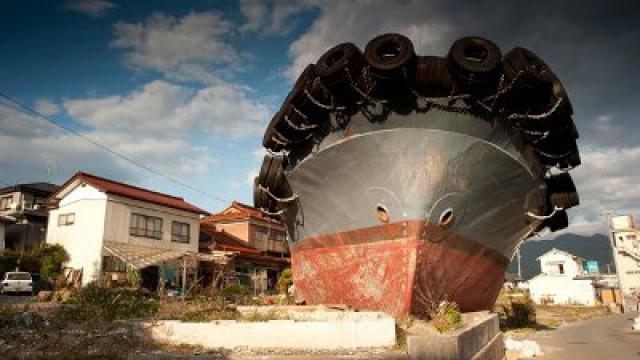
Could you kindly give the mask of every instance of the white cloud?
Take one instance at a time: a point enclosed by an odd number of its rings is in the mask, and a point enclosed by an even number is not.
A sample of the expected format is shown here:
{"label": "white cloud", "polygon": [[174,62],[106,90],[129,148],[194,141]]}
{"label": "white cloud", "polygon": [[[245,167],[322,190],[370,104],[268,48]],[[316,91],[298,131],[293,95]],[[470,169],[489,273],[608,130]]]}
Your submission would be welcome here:
{"label": "white cloud", "polygon": [[35,110],[42,114],[46,116],[52,116],[57,114],[60,112],[60,108],[58,104],[48,99],[40,99],[36,101],[35,100],[34,106]]}
{"label": "white cloud", "polygon": [[257,135],[263,131],[270,111],[266,105],[251,100],[247,89],[231,83],[222,83],[197,90],[185,86],[172,84],[162,80],[157,80],[147,84],[142,88],[123,96],[119,95],[96,98],[66,100],[63,104],[68,114],[81,123],[96,128],[109,129],[131,133],[152,135],[156,137],[173,137],[203,132],[216,135],[237,137],[251,135]]}
{"label": "white cloud", "polygon": [[[45,179],[56,182],[61,182],[77,171],[84,170],[123,181],[138,182],[146,172],[126,161],[112,155],[93,145],[79,137],[66,132],[33,116],[27,115],[0,103],[0,125],[4,129],[0,135],[0,167],[6,170],[2,175],[12,181],[22,181],[36,179]],[[125,156],[135,160],[161,172],[177,178],[185,178],[204,174],[215,161],[215,157],[208,148],[191,144],[186,137],[177,136],[169,139],[146,134],[140,134],[104,126],[80,132],[85,136]]]}
{"label": "white cloud", "polygon": [[104,15],[118,6],[110,1],[102,0],[69,0],[65,2],[65,7],[70,10],[82,13],[89,16],[97,18],[104,16]]}
{"label": "white cloud", "polygon": [[212,83],[218,80],[214,70],[221,66],[239,67],[244,57],[227,40],[227,36],[234,31],[234,24],[224,18],[220,13],[211,11],[207,12],[193,12],[181,18],[177,18],[159,13],[154,14],[141,23],[129,23],[121,22],[114,24],[115,37],[110,46],[126,50],[125,63],[135,69],[144,71],[149,70],[157,71],[172,79],[189,80]]}
{"label": "white cloud", "polygon": [[307,0],[273,0],[269,1],[259,0],[240,0],[240,10],[247,22],[241,26],[240,30],[244,32],[258,32],[262,35],[280,35],[287,34],[293,27],[296,21],[296,16],[302,12],[311,8],[314,6],[314,2]]}
{"label": "white cloud", "polygon": [[389,32],[397,32],[407,35],[414,43],[417,53],[436,53],[444,51],[442,41],[448,32],[450,27],[430,11],[432,3],[427,1],[404,1],[400,7],[397,2],[380,0],[364,1],[348,1],[331,0],[318,2],[322,14],[314,21],[309,30],[292,43],[289,49],[289,55],[293,63],[286,71],[286,75],[292,79],[296,78],[307,64],[316,62],[321,55],[331,47],[340,43],[349,41],[355,43],[363,48],[369,40],[380,33]]}

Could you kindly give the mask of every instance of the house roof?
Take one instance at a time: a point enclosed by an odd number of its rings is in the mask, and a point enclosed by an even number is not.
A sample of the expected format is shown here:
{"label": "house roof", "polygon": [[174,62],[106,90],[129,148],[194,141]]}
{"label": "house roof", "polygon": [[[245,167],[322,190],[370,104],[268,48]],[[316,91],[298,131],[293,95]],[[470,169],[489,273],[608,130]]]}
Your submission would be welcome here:
{"label": "house roof", "polygon": [[202,220],[200,229],[203,236],[200,237],[199,248],[205,250],[212,250],[235,251],[246,254],[261,254],[258,250],[239,238],[223,230],[216,229],[214,225],[208,224],[203,222]]}
{"label": "house roof", "polygon": [[552,249],[543,254],[536,259],[537,260],[539,260],[547,255],[552,253],[561,254],[568,256],[574,259],[580,260],[584,260],[584,259],[578,256],[572,254],[566,251],[555,248],[552,248]]}
{"label": "house roof", "polygon": [[34,183],[28,183],[18,184],[2,188],[0,188],[0,194],[15,192],[27,192],[39,194],[46,196],[54,192],[58,189],[58,185],[50,183],[44,182],[36,182]]}
{"label": "house roof", "polygon": [[252,219],[264,221],[269,223],[281,225],[281,222],[264,214],[263,212],[256,208],[236,201],[233,201],[231,205],[226,209],[219,213],[205,217],[202,221],[211,224],[227,222],[234,222],[248,220]]}
{"label": "house roof", "polygon": [[112,194],[121,196],[136,200],[148,202],[177,209],[199,214],[208,215],[208,212],[198,207],[187,202],[182,198],[158,192],[123,183],[84,172],[77,172],[75,175],[59,188],[56,192],[52,194],[50,198],[59,200],[64,189],[75,183],[86,183],[108,194]]}

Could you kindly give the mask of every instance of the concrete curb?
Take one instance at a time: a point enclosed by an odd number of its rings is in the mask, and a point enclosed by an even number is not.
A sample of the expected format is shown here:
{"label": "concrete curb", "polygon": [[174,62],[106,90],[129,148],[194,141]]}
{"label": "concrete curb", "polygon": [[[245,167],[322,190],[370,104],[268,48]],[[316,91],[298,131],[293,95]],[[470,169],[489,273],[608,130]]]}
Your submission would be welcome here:
{"label": "concrete curb", "polygon": [[287,320],[274,320],[262,322],[246,322],[233,320],[193,323],[171,320],[142,324],[153,340],[177,345],[182,344],[201,346],[207,348],[221,348],[232,349],[237,347],[260,348],[315,349],[332,350],[395,346],[395,320],[386,314],[370,312],[354,313],[341,313],[306,315],[305,321]]}
{"label": "concrete curb", "polygon": [[505,352],[497,315],[484,312],[472,314],[475,318],[469,325],[462,329],[447,334],[422,336],[407,336],[407,349],[410,359],[423,360],[499,360],[504,358]]}

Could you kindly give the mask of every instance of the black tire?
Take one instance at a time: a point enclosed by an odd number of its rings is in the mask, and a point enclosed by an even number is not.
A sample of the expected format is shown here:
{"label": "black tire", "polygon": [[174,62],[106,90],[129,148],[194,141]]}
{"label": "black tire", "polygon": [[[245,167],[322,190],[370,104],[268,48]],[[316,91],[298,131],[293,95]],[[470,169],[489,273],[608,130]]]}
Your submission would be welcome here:
{"label": "black tire", "polygon": [[316,70],[322,82],[329,90],[334,91],[338,87],[344,84],[348,79],[347,70],[352,77],[357,77],[360,73],[365,64],[364,56],[358,47],[351,43],[342,43],[330,49],[322,55],[316,64]]}
{"label": "black tire", "polygon": [[[268,125],[263,136],[263,139],[262,143],[264,147],[274,152],[278,152],[283,150],[289,146],[289,144],[285,145],[281,144],[282,142],[287,143],[286,139],[282,138],[282,134],[276,129],[280,124],[282,120],[282,112],[277,112],[272,119]],[[276,138],[280,140],[279,142],[273,139]]]}
{"label": "black tire", "polygon": [[511,86],[511,90],[504,94],[500,99],[500,105],[508,111],[523,113],[525,112],[536,113],[548,110],[548,105],[552,97],[552,91],[554,76],[547,64],[534,53],[524,48],[516,47],[504,56],[503,61],[504,79],[503,86]]}
{"label": "black tire", "polygon": [[376,78],[384,80],[389,79],[399,79],[404,81],[404,73],[406,72],[408,77],[407,80],[411,79],[415,74],[416,54],[411,40],[403,35],[391,33],[378,36],[369,41],[365,48],[364,57],[371,68],[372,74]]}
{"label": "black tire", "polygon": [[549,201],[554,208],[559,207],[563,209],[567,209],[579,205],[579,197],[574,183],[571,177],[568,173],[561,173],[550,177],[545,180],[547,188],[547,194]]}
{"label": "black tire", "polygon": [[455,87],[455,83],[448,69],[446,59],[441,57],[427,56],[419,56],[417,60],[416,72],[414,84],[414,88],[418,94],[427,97],[444,97],[453,95]]}
{"label": "black tire", "polygon": [[253,199],[254,207],[258,208],[259,209],[263,206],[262,199],[262,189],[260,189],[257,175],[254,179]]}
{"label": "black tire", "polygon": [[566,211],[557,211],[552,217],[548,219],[543,222],[544,226],[548,227],[551,232],[553,232],[564,229],[568,227],[568,217]]}
{"label": "black tire", "polygon": [[309,64],[298,78],[292,89],[283,103],[282,109],[292,106],[296,108],[310,118],[326,118],[328,115],[328,111],[319,106],[308,98],[307,92],[318,102],[325,104],[330,101],[330,93],[317,81],[318,77],[315,64]]}
{"label": "black tire", "polygon": [[472,94],[481,95],[495,91],[497,87],[497,83],[501,69],[501,62],[502,56],[498,47],[492,42],[486,39],[478,37],[464,37],[454,42],[447,56],[447,61],[449,69],[459,88]]}
{"label": "black tire", "polygon": [[282,184],[284,168],[283,165],[283,158],[279,157],[271,157],[271,161],[268,172],[266,174],[263,184],[272,194],[277,195],[280,191]]}
{"label": "black tire", "polygon": [[352,88],[359,80],[366,62],[362,53],[358,47],[351,43],[342,43],[332,48],[322,55],[316,64],[316,70],[322,84],[325,88],[329,90],[336,99],[336,104],[351,107],[361,98],[360,94]]}

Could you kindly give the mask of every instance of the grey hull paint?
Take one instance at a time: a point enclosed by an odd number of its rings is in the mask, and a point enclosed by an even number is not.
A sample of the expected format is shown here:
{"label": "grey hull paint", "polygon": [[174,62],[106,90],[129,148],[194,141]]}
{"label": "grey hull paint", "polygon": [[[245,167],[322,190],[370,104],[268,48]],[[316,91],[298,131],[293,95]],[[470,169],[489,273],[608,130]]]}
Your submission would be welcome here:
{"label": "grey hull paint", "polygon": [[542,180],[543,170],[531,155],[530,149],[523,145],[516,132],[510,132],[500,124],[501,120],[485,119],[472,114],[433,109],[423,112],[413,112],[403,115],[392,112],[376,122],[362,112],[352,116],[347,127],[333,132],[309,153],[300,155],[292,154],[292,162],[286,172],[289,183],[298,198],[297,204],[284,216],[293,242],[307,238],[380,225],[376,210],[380,205],[387,210],[392,223],[405,220],[423,220],[438,224],[443,211],[452,210],[453,220],[447,230],[474,240],[510,258],[519,242],[531,234],[540,222],[527,216],[526,211],[539,214],[545,211],[545,188]]}

